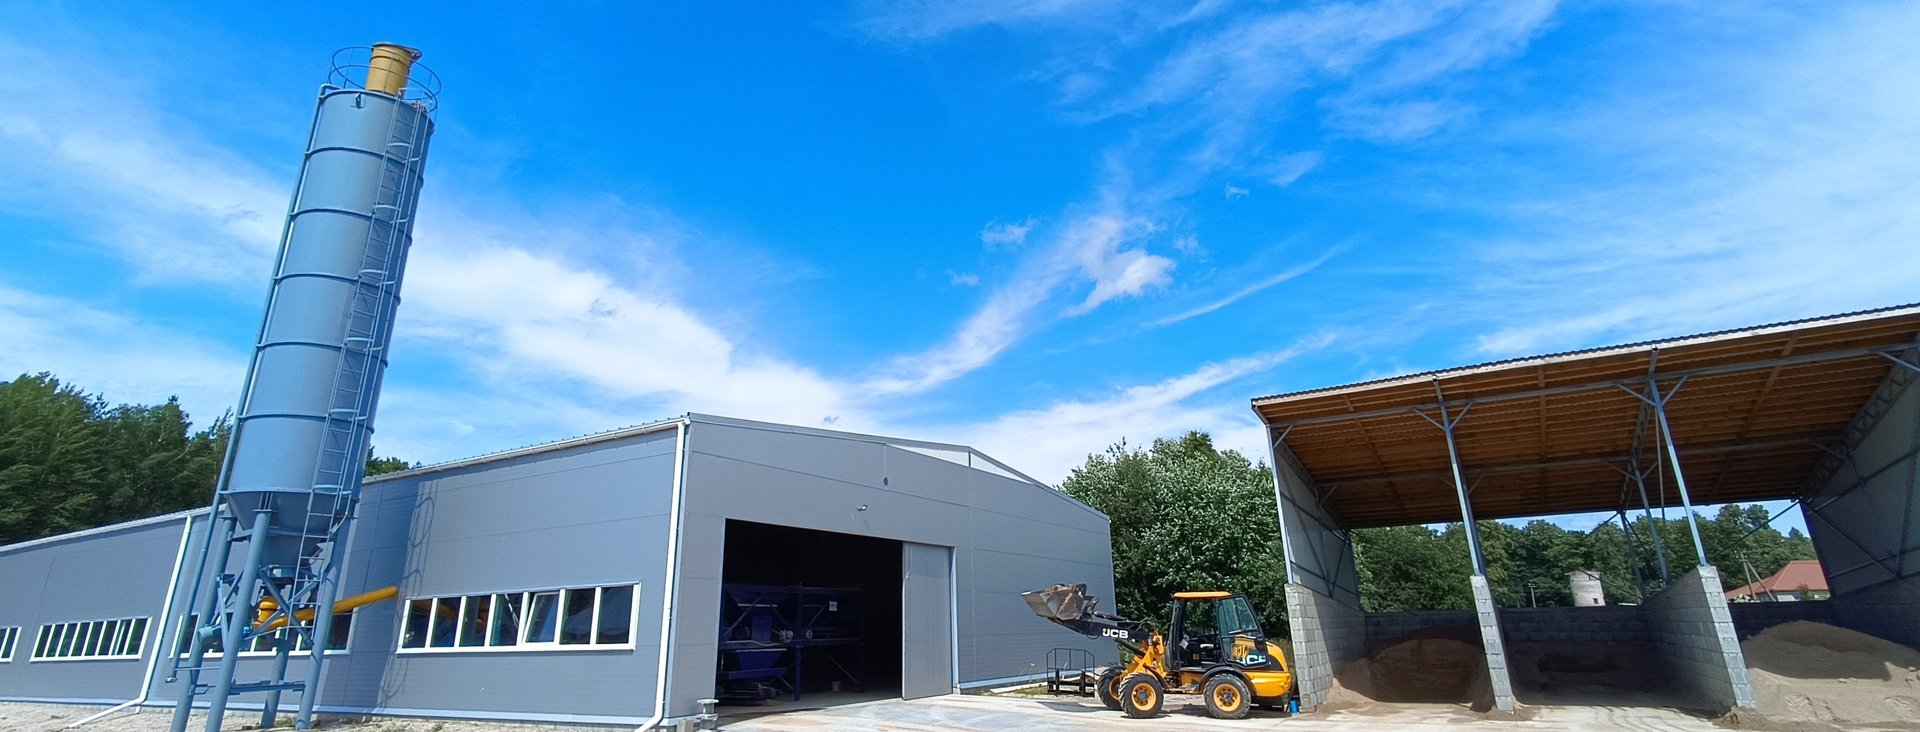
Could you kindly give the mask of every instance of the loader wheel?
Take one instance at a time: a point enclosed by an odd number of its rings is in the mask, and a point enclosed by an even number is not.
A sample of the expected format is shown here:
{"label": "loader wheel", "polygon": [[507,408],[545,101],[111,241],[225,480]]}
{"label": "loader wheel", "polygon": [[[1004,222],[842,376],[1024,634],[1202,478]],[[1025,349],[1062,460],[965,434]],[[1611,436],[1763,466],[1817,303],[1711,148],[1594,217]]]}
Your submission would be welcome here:
{"label": "loader wheel", "polygon": [[1120,696],[1122,711],[1130,718],[1148,718],[1156,716],[1161,712],[1164,701],[1164,687],[1158,679],[1149,674],[1137,673],[1122,680],[1120,687]]}
{"label": "loader wheel", "polygon": [[1096,696],[1105,707],[1112,710],[1120,710],[1122,706],[1119,688],[1120,684],[1122,669],[1114,668],[1102,672],[1096,677],[1095,690]]}
{"label": "loader wheel", "polygon": [[1206,708],[1210,716],[1221,719],[1244,719],[1250,711],[1250,696],[1248,684],[1238,677],[1229,673],[1223,673],[1207,679],[1203,689],[1203,695]]}

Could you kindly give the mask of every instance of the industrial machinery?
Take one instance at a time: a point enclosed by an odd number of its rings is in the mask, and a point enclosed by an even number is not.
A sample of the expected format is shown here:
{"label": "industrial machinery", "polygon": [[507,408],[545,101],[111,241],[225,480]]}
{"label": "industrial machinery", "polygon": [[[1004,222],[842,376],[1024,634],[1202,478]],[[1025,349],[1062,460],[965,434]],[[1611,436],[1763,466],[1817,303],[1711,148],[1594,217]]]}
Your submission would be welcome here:
{"label": "industrial machinery", "polygon": [[716,696],[723,701],[754,703],[788,692],[796,702],[803,694],[809,656],[819,671],[812,675],[827,678],[835,691],[844,683],[861,692],[862,667],[861,589],[800,586],[773,586],[731,583],[722,585],[722,610],[718,646],[720,655],[716,683]]}
{"label": "industrial machinery", "polygon": [[[206,705],[208,732],[218,732],[232,696],[263,693],[262,727],[274,726],[282,692],[299,694],[297,729],[309,728],[336,607],[341,563],[357,504],[420,190],[438,84],[431,72],[415,64],[421,53],[397,44],[383,43],[336,53],[331,76],[321,88],[267,301],[209,518],[191,591],[184,654],[173,659],[167,681],[183,678],[171,730],[184,732],[197,699]],[[253,647],[271,641],[276,654],[266,679],[236,682],[240,653],[220,651]],[[301,649],[305,668],[290,680],[288,666],[295,649]]]}
{"label": "industrial machinery", "polygon": [[1210,716],[1225,719],[1245,718],[1253,705],[1298,709],[1293,675],[1279,647],[1267,641],[1248,598],[1231,592],[1185,592],[1175,593],[1171,627],[1165,636],[1141,622],[1097,611],[1098,599],[1086,594],[1086,584],[1060,585],[1021,594],[1034,612],[1041,617],[1086,636],[1112,640],[1132,656],[1124,666],[1103,668],[1096,677],[1095,692],[1104,705],[1137,719],[1158,715],[1168,693],[1201,695]]}

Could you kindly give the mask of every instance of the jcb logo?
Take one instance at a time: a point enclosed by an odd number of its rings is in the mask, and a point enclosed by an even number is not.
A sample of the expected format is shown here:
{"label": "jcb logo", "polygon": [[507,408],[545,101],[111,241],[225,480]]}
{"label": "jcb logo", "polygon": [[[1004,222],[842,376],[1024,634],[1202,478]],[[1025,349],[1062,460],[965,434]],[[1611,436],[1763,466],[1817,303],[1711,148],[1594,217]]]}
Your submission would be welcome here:
{"label": "jcb logo", "polygon": [[1102,629],[1102,635],[1109,638],[1127,639],[1130,637],[1127,630],[1115,628]]}

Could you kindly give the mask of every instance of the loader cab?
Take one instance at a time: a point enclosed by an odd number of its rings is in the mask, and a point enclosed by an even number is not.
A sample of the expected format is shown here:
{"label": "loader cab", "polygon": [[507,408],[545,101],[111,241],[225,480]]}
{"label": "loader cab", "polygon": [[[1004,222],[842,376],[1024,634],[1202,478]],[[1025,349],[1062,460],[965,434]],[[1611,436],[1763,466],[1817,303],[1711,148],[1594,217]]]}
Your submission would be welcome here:
{"label": "loader cab", "polygon": [[1181,592],[1175,594],[1169,639],[1171,668],[1205,668],[1224,663],[1248,670],[1278,668],[1268,652],[1266,637],[1246,596],[1228,592]]}

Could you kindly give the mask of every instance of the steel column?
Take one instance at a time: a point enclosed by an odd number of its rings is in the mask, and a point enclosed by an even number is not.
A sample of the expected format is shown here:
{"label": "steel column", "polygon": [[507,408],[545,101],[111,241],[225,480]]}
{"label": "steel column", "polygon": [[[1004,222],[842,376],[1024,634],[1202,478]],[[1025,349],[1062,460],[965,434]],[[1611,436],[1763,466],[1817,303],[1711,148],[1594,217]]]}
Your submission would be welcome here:
{"label": "steel column", "polygon": [[1675,393],[1687,381],[1683,376],[1663,398],[1659,392],[1656,379],[1649,379],[1648,386],[1653,398],[1654,413],[1658,421],[1660,437],[1664,443],[1670,464],[1674,473],[1676,487],[1680,495],[1700,566],[1709,566],[1693,509],[1683,470],[1671,431],[1665,407]]}
{"label": "steel column", "polygon": [[[322,570],[315,594],[314,615],[309,645],[310,661],[295,721],[295,730],[301,732],[310,729],[313,711],[318,699],[325,655],[334,619],[333,606],[338,594],[339,576],[350,538],[358,501],[354,499],[350,503],[345,517],[324,551],[325,566]],[[404,618],[404,606],[401,611]]]}
{"label": "steel column", "polygon": [[1423,413],[1419,415],[1443,431],[1448,449],[1452,476],[1461,509],[1474,575],[1484,576],[1486,568],[1480,545],[1477,528],[1471,507],[1469,493],[1464,479],[1453,429],[1473,407],[1471,403],[1462,409],[1457,416],[1450,416],[1439,382],[1435,379],[1434,386],[1441,419],[1437,421]]}
{"label": "steel column", "polygon": [[1284,557],[1283,561],[1287,582],[1296,583],[1293,558],[1294,550],[1289,540],[1289,533],[1286,526],[1286,499],[1283,495],[1279,449],[1291,427],[1277,435],[1270,425],[1267,430],[1270,458],[1272,469],[1272,487],[1276,503],[1276,517],[1282,542]]}
{"label": "steel column", "polygon": [[1633,477],[1643,504],[1643,512],[1648,522],[1652,536],[1651,541],[1655,549],[1663,587],[1671,582],[1671,571],[1661,534],[1660,521],[1655,519],[1651,510],[1649,497],[1644,484],[1644,472],[1638,468],[1637,458],[1632,465]]}
{"label": "steel column", "polygon": [[[190,644],[187,662],[187,673],[170,727],[170,732],[185,732],[207,645],[207,639],[201,636],[201,629],[208,623],[218,602],[219,578],[225,571],[237,527],[232,516],[217,511],[209,513],[206,528],[208,534],[201,558],[202,574],[196,579],[192,609],[189,616],[193,622],[184,623],[178,632],[185,633]],[[171,654],[166,648],[156,649]]]}
{"label": "steel column", "polygon": [[252,623],[253,593],[259,579],[259,572],[266,546],[270,520],[272,515],[270,510],[256,511],[253,525],[249,533],[249,544],[246,563],[231,595],[229,606],[221,609],[227,613],[223,619],[223,649],[217,678],[210,692],[206,732],[219,732],[225,709],[231,698],[232,685],[246,630]]}
{"label": "steel column", "polygon": [[1630,563],[1634,578],[1638,600],[1644,603],[1647,596],[1646,587],[1641,565],[1637,553],[1633,551],[1633,536],[1630,530],[1626,512],[1624,508],[1617,512],[1623,533],[1623,538],[1627,545]]}

